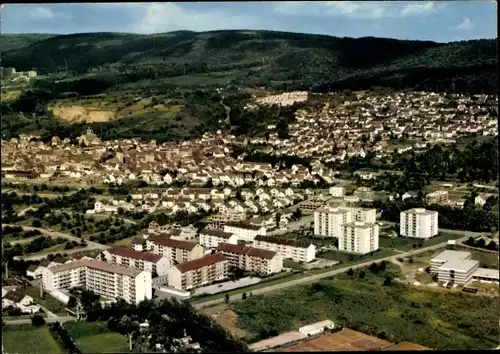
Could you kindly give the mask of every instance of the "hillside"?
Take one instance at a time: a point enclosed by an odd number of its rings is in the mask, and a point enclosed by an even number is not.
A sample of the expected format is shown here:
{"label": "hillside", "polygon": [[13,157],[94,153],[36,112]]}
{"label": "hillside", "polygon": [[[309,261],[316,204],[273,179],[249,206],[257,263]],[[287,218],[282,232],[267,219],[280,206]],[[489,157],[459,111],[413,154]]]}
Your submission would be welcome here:
{"label": "hillside", "polygon": [[457,90],[480,91],[496,91],[497,51],[495,40],[478,40],[444,44],[422,41],[408,41],[368,37],[358,39],[282,32],[234,30],[230,31],[194,32],[184,31],[150,35],[110,33],[93,33],[58,36],[43,39],[39,37],[15,41],[8,35],[1,36],[10,50],[2,49],[2,66],[14,66],[19,70],[35,67],[42,73],[53,73],[67,64],[68,70],[78,75],[92,70],[119,73],[134,73],[137,80],[145,79],[189,86],[196,85],[234,83],[257,87],[262,86],[275,89],[310,89],[322,91],[330,89],[365,89],[374,86],[386,86],[395,88],[446,89],[455,81]]}
{"label": "hillside", "polygon": [[6,53],[12,50],[19,49],[41,41],[56,36],[49,34],[2,34],[0,37],[0,52],[2,56]]}

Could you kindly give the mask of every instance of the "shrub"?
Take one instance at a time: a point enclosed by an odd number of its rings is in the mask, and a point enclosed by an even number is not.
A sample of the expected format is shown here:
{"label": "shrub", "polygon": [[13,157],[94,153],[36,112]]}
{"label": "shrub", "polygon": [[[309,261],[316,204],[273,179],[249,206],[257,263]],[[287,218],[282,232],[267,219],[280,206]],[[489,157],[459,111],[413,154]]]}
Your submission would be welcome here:
{"label": "shrub", "polygon": [[41,315],[35,314],[35,315],[31,317],[31,321],[33,326],[37,326],[37,327],[41,326],[45,324],[45,320]]}

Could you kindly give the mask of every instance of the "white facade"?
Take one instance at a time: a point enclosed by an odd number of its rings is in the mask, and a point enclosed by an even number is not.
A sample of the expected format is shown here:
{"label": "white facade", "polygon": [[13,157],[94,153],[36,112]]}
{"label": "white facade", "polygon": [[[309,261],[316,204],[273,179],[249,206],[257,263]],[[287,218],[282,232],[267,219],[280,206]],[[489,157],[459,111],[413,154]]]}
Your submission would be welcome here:
{"label": "white facade", "polygon": [[330,320],[326,320],[307,325],[299,328],[299,332],[304,335],[307,336],[311,336],[319,334],[324,332],[325,328],[332,329],[335,327],[333,322]]}
{"label": "white facade", "polygon": [[254,239],[253,247],[264,249],[280,253],[283,258],[289,259],[299,263],[307,263],[313,261],[315,258],[316,252],[316,248],[314,244],[306,244],[287,239],[272,237],[258,236]]}
{"label": "white facade", "polygon": [[438,235],[438,212],[424,209],[425,208],[414,208],[400,213],[400,235],[407,237],[427,239],[432,237]]}
{"label": "white facade", "polygon": [[461,260],[465,260],[470,259],[472,253],[464,251],[445,250],[431,259],[430,274],[437,274],[440,267],[447,262],[452,261]]}
{"label": "white facade", "polygon": [[330,187],[329,190],[330,195],[337,198],[341,198],[344,197],[345,193],[345,188],[341,186],[333,186],[335,187]]}
{"label": "white facade", "polygon": [[342,236],[342,225],[354,221],[359,221],[363,222],[374,223],[376,219],[376,209],[343,207],[336,207],[334,208],[323,208],[317,209],[314,213],[314,234],[326,237],[333,237],[338,238]]}
{"label": "white facade", "polygon": [[227,222],[224,226],[224,232],[229,233],[235,234],[238,240],[249,242],[253,242],[254,238],[259,235],[265,236],[267,231],[266,227],[262,227],[251,225],[246,225],[241,223],[235,222]]}
{"label": "white facade", "polygon": [[171,266],[170,260],[166,257],[152,253],[135,251],[124,247],[115,247],[103,251],[104,258],[108,263],[144,270],[152,274],[156,273],[159,276],[165,275]]}
{"label": "white facade", "polygon": [[342,225],[342,237],[339,238],[339,242],[338,249],[341,251],[356,253],[361,254],[366,254],[378,250],[379,246],[379,226],[375,223],[373,223],[358,221],[353,222]]}
{"label": "white facade", "polygon": [[280,253],[262,249],[240,245],[227,244],[221,243],[217,249],[218,253],[222,253],[228,260],[230,266],[257,273],[268,275],[281,272],[283,269],[283,258]]}
{"label": "white facade", "polygon": [[451,281],[458,285],[464,285],[468,283],[473,277],[473,276],[479,267],[479,261],[475,260],[467,259],[455,259],[457,260],[448,261],[438,268],[438,282],[447,282]]}
{"label": "white facade", "polygon": [[137,269],[124,267],[107,263],[92,259],[81,260],[51,268],[45,268],[42,279],[44,287],[48,292],[80,286],[92,291],[106,298],[113,299],[123,299],[128,302],[137,304],[144,300],[152,299],[152,282],[151,273]]}
{"label": "white facade", "polygon": [[176,289],[183,290],[188,290],[210,284],[214,282],[226,279],[228,275],[228,260],[221,254],[207,256],[171,267],[168,272],[168,286]]}
{"label": "white facade", "polygon": [[236,245],[238,240],[237,234],[234,234],[218,230],[204,229],[200,231],[199,238],[199,244],[205,248],[213,249],[218,247],[219,244],[223,243],[227,243]]}

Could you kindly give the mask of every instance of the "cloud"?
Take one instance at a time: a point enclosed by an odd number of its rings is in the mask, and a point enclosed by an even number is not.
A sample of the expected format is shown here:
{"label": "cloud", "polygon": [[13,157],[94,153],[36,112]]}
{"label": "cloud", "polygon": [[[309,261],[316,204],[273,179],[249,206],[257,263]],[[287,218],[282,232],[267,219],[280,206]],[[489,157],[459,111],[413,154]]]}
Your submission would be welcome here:
{"label": "cloud", "polygon": [[445,4],[428,1],[416,3],[409,3],[401,9],[399,8],[400,2],[359,1],[315,2],[299,1],[297,2],[282,2],[274,7],[275,11],[283,15],[310,15],[330,17],[331,16],[340,17],[348,19],[369,20],[375,20],[389,18],[394,19],[402,17],[420,15],[428,13],[434,13],[444,8]]}
{"label": "cloud", "polygon": [[67,13],[53,11],[53,10],[45,6],[29,6],[27,10],[22,16],[30,20],[41,21],[50,21],[56,19],[68,19],[72,17]]}
{"label": "cloud", "polygon": [[241,28],[256,29],[264,26],[259,17],[248,15],[232,15],[223,10],[211,9],[186,9],[174,3],[150,3],[146,4],[132,3],[127,4],[118,4],[115,6],[125,6],[135,12],[137,20],[132,23],[129,31],[146,34],[182,30],[202,31]]}
{"label": "cloud", "polygon": [[470,19],[471,18],[465,17],[464,16],[462,22],[452,28],[453,30],[458,31],[471,31],[473,28],[474,27]]}

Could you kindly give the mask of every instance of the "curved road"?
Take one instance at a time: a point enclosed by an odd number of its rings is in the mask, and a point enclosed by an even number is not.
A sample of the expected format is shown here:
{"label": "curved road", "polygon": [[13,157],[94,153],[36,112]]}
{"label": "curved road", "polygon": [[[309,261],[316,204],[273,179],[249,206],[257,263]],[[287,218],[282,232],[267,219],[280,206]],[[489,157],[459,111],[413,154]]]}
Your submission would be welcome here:
{"label": "curved road", "polygon": [[[22,226],[23,230],[39,230],[43,234],[47,236],[54,237],[59,237],[78,242],[82,240],[77,237],[59,232],[45,229],[26,226]],[[85,240],[88,246],[84,248],[77,248],[66,250],[63,252],[69,254],[87,251],[101,249],[103,250],[109,248],[109,246],[104,245],[91,241]],[[56,252],[48,252],[46,253],[39,253],[32,256],[20,257],[25,260],[40,260],[44,258],[48,255],[52,253],[58,253]],[[18,226],[20,225],[6,224],[2,224],[2,227],[7,226]]]}
{"label": "curved road", "polygon": [[[356,269],[366,267],[374,263],[378,263],[384,261],[390,261],[393,259],[407,257],[428,251],[445,247],[448,242],[444,242],[432,246],[421,248],[374,260],[369,261],[355,265],[347,266],[344,268],[334,270],[282,283],[259,289],[256,289],[251,291],[253,295],[263,294],[287,288],[297,285],[306,284],[334,276],[345,272],[350,269]],[[224,297],[219,299],[193,304],[195,308],[199,309],[219,304],[225,301]],[[464,234],[464,237],[456,240],[458,242],[462,242],[466,240],[471,236],[478,236],[478,233],[474,233],[465,231],[453,231],[456,233]],[[230,301],[232,302],[241,300],[241,294],[242,293],[230,296]]]}

